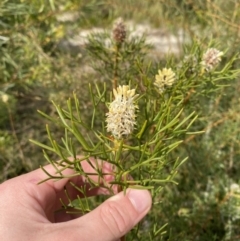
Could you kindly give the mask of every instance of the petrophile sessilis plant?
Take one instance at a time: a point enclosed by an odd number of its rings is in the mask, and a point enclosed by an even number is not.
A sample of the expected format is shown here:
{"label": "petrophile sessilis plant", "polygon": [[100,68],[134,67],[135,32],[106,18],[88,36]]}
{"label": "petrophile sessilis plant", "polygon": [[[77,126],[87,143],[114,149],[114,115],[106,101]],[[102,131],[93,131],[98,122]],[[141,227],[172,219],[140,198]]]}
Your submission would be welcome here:
{"label": "petrophile sessilis plant", "polygon": [[[160,193],[163,187],[169,183],[175,183],[174,178],[180,166],[187,160],[187,156],[183,158],[174,157],[170,154],[179,147],[184,139],[201,133],[195,125],[201,115],[201,107],[195,108],[196,99],[201,101],[201,97],[208,98],[208,94],[215,93],[226,86],[227,81],[235,78],[239,71],[231,69],[235,58],[225,64],[221,63],[221,59],[224,55],[224,50],[220,51],[212,47],[203,48],[201,43],[193,43],[186,48],[181,59],[167,58],[159,63],[150,63],[145,60],[144,54],[147,46],[143,40],[139,41],[128,38],[127,29],[122,19],[115,23],[112,33],[106,37],[111,40],[106,45],[106,39],[98,35],[92,35],[87,48],[95,63],[99,61],[96,69],[104,81],[96,83],[94,87],[89,84],[89,99],[91,103],[87,110],[91,115],[91,120],[87,122],[82,113],[81,103],[75,92],[69,99],[65,109],[54,102],[58,117],[53,117],[39,111],[42,115],[62,128],[62,139],[57,141],[47,125],[47,131],[49,139],[49,145],[32,140],[36,144],[44,148],[44,156],[56,169],[56,175],[50,174],[42,167],[48,178],[57,180],[65,178],[64,170],[69,169],[73,170],[72,176],[84,176],[89,189],[100,186],[106,189],[107,197],[129,188],[147,189],[151,191],[153,202],[153,210],[165,200],[160,200]],[[121,240],[147,240],[160,240],[163,228],[158,226],[158,217],[150,215],[126,236]],[[101,199],[92,203],[88,198],[79,199],[63,203],[63,208],[69,212],[73,210],[83,213],[91,211]],[[91,172],[85,170],[81,164],[86,161],[91,168]],[[82,196],[88,191],[73,184]],[[55,158],[50,157],[49,153],[55,153]]]}

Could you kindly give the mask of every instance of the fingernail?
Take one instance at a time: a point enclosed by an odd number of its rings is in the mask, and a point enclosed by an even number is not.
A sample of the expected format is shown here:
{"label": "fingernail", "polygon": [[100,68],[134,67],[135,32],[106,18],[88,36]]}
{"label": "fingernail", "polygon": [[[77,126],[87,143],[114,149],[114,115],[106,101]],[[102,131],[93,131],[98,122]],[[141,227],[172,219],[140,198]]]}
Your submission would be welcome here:
{"label": "fingernail", "polygon": [[146,210],[146,209],[150,209],[151,205],[151,198],[150,194],[147,190],[129,189],[128,188],[127,195],[128,197],[134,207],[136,211],[140,213]]}

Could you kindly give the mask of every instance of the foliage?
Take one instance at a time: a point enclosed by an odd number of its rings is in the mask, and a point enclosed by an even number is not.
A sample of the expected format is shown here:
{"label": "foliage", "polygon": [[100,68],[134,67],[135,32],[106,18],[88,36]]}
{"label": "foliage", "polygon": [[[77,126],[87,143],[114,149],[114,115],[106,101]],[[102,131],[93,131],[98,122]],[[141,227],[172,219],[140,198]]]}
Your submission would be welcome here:
{"label": "foliage", "polygon": [[[109,192],[113,194],[117,185],[118,191],[138,185],[151,191],[155,205],[151,212],[141,224],[128,234],[127,240],[239,240],[239,134],[239,89],[238,76],[240,67],[238,58],[239,46],[239,4],[235,1],[189,1],[185,0],[157,1],[138,1],[133,6],[132,1],[56,1],[15,1],[5,0],[0,3],[0,100],[0,134],[0,168],[2,181],[35,168],[43,163],[41,149],[45,149],[44,156],[53,166],[59,158],[61,167],[53,178],[59,179],[63,170],[70,167],[75,170],[77,175],[84,175],[92,186],[98,185],[81,169],[80,161],[93,156],[111,163],[115,167],[112,180],[107,183],[99,165],[94,167]],[[118,47],[108,30],[101,33],[93,34],[89,37],[87,45],[69,46],[66,37],[84,28],[101,27],[108,29],[114,19],[120,16],[127,20],[148,21],[154,26],[167,29],[175,34],[180,28],[186,33],[187,39],[180,56],[169,55],[151,58],[151,48],[144,38],[128,38]],[[137,95],[134,100],[139,109],[136,113],[136,127],[131,135],[118,139],[106,130],[106,114],[115,98],[112,94],[112,90],[120,85],[129,85]],[[201,63],[204,53],[211,47],[223,52],[222,61],[211,71],[206,71]],[[154,83],[155,77],[162,68],[171,68],[175,75],[176,80],[170,85],[164,85],[164,92],[160,91]],[[80,211],[87,212],[103,201],[105,197],[97,199],[69,200],[70,204]],[[62,20],[65,13],[70,13],[74,20]],[[34,140],[41,148],[29,143],[28,139]],[[43,115],[45,119],[36,114],[36,109]],[[47,134],[43,128],[47,121]],[[69,204],[64,204],[67,210]]]}

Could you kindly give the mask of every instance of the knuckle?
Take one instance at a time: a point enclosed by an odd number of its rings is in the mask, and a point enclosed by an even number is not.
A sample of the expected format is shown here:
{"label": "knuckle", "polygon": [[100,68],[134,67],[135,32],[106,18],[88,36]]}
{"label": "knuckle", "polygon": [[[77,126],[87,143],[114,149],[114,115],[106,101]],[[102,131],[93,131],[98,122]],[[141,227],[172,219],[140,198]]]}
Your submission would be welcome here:
{"label": "knuckle", "polygon": [[124,234],[131,228],[132,228],[132,222],[131,217],[127,211],[124,207],[114,202],[108,202],[101,210],[101,217],[105,225],[113,235],[116,238]]}

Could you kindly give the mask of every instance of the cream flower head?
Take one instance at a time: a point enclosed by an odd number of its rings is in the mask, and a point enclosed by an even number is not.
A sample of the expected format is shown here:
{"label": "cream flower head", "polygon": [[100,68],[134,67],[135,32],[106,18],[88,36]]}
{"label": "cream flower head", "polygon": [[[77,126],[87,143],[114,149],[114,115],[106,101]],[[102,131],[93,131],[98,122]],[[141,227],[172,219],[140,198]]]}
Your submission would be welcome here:
{"label": "cream flower head", "polygon": [[223,54],[224,53],[214,48],[209,48],[203,55],[202,61],[201,63],[205,69],[205,70],[209,72],[210,71],[215,67],[216,67],[221,60],[221,57]]}
{"label": "cream flower head", "polygon": [[158,75],[155,76],[155,80],[154,84],[158,89],[161,94],[165,89],[167,87],[168,87],[172,86],[175,81],[175,74],[172,70],[171,68],[163,68],[163,70],[158,70]]}
{"label": "cream flower head", "polygon": [[113,92],[115,99],[110,105],[109,108],[109,112],[105,115],[107,116],[106,120],[107,124],[107,131],[112,133],[113,136],[117,139],[122,139],[132,133],[136,124],[136,117],[135,112],[138,107],[135,103],[135,99],[139,95],[135,94],[135,89],[131,89],[131,91],[129,85],[118,86],[117,90],[114,89]]}
{"label": "cream flower head", "polygon": [[2,97],[2,101],[5,103],[7,103],[9,99],[9,96],[7,94],[3,94]]}

